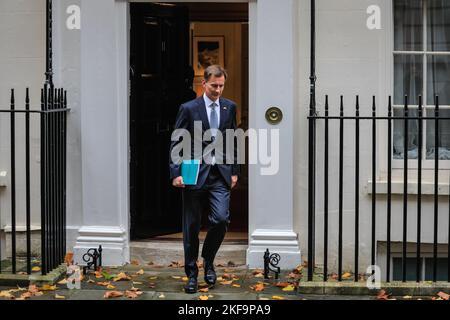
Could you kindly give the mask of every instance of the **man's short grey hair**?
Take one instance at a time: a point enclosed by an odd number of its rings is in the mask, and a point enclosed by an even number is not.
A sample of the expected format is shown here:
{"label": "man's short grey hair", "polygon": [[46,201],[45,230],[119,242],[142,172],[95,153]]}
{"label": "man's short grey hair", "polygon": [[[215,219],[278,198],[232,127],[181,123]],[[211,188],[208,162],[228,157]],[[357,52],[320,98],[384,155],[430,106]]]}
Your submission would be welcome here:
{"label": "man's short grey hair", "polygon": [[226,81],[228,76],[227,72],[224,68],[219,65],[211,65],[207,67],[204,72],[204,80],[207,81],[211,78],[211,76],[219,77],[224,76]]}

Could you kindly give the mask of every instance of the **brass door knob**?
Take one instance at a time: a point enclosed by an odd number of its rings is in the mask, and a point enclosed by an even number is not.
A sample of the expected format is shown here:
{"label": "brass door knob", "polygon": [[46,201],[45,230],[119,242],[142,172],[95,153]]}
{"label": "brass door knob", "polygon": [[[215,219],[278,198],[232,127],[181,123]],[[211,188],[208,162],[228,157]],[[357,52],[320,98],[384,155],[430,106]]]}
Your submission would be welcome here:
{"label": "brass door knob", "polygon": [[274,125],[280,123],[283,117],[283,114],[280,108],[276,107],[269,107],[266,111],[265,115],[266,119],[269,123]]}

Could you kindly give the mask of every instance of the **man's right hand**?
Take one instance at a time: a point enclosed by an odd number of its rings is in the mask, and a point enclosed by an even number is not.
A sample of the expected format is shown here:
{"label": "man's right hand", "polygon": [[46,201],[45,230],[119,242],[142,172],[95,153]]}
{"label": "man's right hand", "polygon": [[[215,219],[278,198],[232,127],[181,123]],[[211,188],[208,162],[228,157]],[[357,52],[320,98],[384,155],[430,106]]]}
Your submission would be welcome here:
{"label": "man's right hand", "polygon": [[182,176],[181,176],[174,178],[172,182],[172,184],[174,187],[183,188],[185,187]]}

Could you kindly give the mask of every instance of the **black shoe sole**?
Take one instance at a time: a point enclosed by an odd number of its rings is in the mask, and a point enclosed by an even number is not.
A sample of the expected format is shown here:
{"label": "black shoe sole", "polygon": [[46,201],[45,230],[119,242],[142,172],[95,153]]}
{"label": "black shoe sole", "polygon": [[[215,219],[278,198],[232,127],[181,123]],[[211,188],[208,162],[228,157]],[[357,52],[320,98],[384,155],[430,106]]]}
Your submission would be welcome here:
{"label": "black shoe sole", "polygon": [[197,293],[198,290],[196,289],[185,289],[187,288],[184,289],[185,293],[189,294],[193,294]]}

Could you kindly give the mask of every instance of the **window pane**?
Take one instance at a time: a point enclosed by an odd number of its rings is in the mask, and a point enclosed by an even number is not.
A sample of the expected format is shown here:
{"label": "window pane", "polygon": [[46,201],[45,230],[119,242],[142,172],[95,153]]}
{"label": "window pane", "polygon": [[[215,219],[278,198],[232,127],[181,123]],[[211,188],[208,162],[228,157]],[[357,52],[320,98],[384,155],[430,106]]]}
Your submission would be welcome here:
{"label": "window pane", "polygon": [[431,55],[427,57],[427,104],[434,105],[434,98],[437,94],[439,97],[439,105],[450,105],[450,56],[437,56]]}
{"label": "window pane", "polygon": [[399,51],[423,51],[423,15],[422,0],[394,0],[394,28],[395,32],[394,37],[394,50]]}
{"label": "window pane", "polygon": [[[439,159],[446,160],[450,160],[450,120],[439,120],[439,133],[438,137],[439,151]],[[427,120],[426,127],[426,159],[435,159],[435,120]],[[450,117],[450,109],[440,109],[438,114],[442,117]],[[434,117],[434,108],[429,108],[426,113],[428,117]]]}
{"label": "window pane", "polygon": [[[416,258],[406,258],[406,280],[409,281],[415,281],[417,272],[416,269],[417,264],[416,262]],[[393,258],[393,281],[402,281],[402,258]],[[423,261],[423,258],[420,258],[421,262]]]}
{"label": "window pane", "polygon": [[[405,140],[404,125],[405,121],[401,119],[399,120],[394,120],[393,147],[393,159],[404,159],[404,144]],[[408,120],[408,159],[418,159],[418,120]],[[404,116],[404,108],[394,108],[394,116],[397,117]],[[408,111],[409,116],[414,117],[418,116],[417,109],[410,108]]]}
{"label": "window pane", "polygon": [[423,59],[422,55],[394,55],[394,104],[400,105],[404,105],[404,96],[408,94],[409,100],[409,104],[418,104],[418,96],[422,95],[423,79]]}
{"label": "window pane", "polygon": [[428,0],[427,27],[427,46],[428,50],[437,51],[450,51],[450,4],[448,0]]}
{"label": "window pane", "polygon": [[[437,261],[437,281],[447,281],[448,279],[448,266],[448,259],[446,258],[438,258]],[[433,273],[433,259],[431,258],[426,258],[425,261],[425,281],[432,281]]]}

